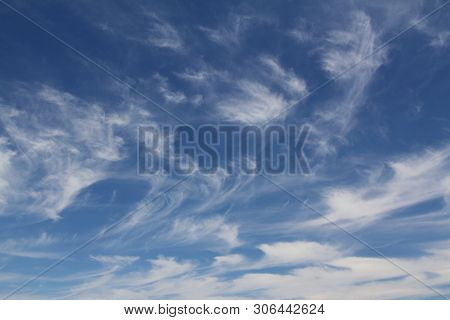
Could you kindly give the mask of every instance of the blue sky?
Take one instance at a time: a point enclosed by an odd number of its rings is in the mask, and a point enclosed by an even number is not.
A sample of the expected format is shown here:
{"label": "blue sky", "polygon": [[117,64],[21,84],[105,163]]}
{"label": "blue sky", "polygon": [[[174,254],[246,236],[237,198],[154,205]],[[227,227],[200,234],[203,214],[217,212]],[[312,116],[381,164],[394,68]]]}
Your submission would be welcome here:
{"label": "blue sky", "polygon": [[[441,298],[450,294],[450,169],[449,112],[450,90],[450,5],[417,22],[445,1],[223,1],[44,1],[30,3],[8,0],[23,16],[0,3],[0,293],[4,296],[95,236],[96,240],[17,292],[13,298],[60,299],[153,299],[162,298],[373,299]],[[136,132],[138,125],[180,124],[176,118],[192,125],[230,123],[249,125],[266,123],[309,125],[312,129],[305,150],[313,173],[306,175],[274,175],[271,182],[261,176],[228,175],[223,169],[212,175],[198,173],[173,187],[181,177],[166,175],[136,175]]]}

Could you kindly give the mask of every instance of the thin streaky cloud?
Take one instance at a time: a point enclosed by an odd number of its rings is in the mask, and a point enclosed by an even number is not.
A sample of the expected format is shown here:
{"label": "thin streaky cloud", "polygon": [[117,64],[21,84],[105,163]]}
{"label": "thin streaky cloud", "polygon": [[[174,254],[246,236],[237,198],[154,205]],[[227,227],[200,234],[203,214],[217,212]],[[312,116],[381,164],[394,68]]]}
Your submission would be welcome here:
{"label": "thin streaky cloud", "polygon": [[[136,4],[112,2],[58,2],[57,6],[39,3],[29,7],[13,2],[1,0],[4,8],[0,25],[2,45],[0,64],[0,265],[1,295],[27,299],[430,299],[449,297],[450,282],[448,245],[450,223],[448,109],[445,102],[450,100],[448,70],[448,5],[418,1],[330,1],[326,6],[296,2],[242,2],[237,6],[221,1],[194,6],[184,3],[148,2]],[[174,143],[166,147],[163,141],[180,142],[174,133],[159,136],[150,150],[137,127],[192,123],[201,127],[209,124],[262,125],[277,117],[278,126],[310,127],[301,150],[309,165],[309,174],[273,174],[267,178],[234,170],[267,158],[265,145],[254,155],[231,154],[223,140],[206,139],[218,153],[220,165],[216,172],[207,174],[190,154],[195,142],[178,154]],[[187,160],[195,166],[188,180],[169,172],[142,173],[142,151],[168,165]],[[308,97],[305,106],[293,112],[295,103]],[[127,79],[117,76],[112,70],[119,70]],[[159,110],[147,97],[169,112]],[[291,143],[276,150],[289,151]],[[93,70],[80,68],[81,61]],[[64,20],[54,19],[64,11]]]}
{"label": "thin streaky cloud", "polygon": [[416,21],[408,27],[404,29],[380,45],[373,50],[348,68],[337,74],[323,83],[316,87],[310,91],[304,96],[286,108],[281,112],[264,123],[267,124],[271,122],[301,102],[317,92],[323,88],[327,87],[331,83],[350,72],[356,68],[367,59],[371,57],[387,47],[391,43],[409,31],[415,28],[420,24],[446,7],[450,2],[450,1],[446,1],[446,2],[439,6]]}
{"label": "thin streaky cloud", "polygon": [[85,60],[92,64],[104,72],[118,82],[126,87],[146,100],[150,102],[159,109],[180,123],[188,124],[181,119],[146,95],[138,90],[134,87],[121,79],[105,67],[99,64],[71,45],[53,33],[42,26],[34,20],[30,18],[3,0],[0,0],[0,2],[6,6],[17,14],[22,17],[53,38],[63,45],[70,49]]}
{"label": "thin streaky cloud", "polygon": [[181,179],[174,184],[163,192],[152,199],[144,205],[132,211],[117,221],[116,221],[105,228],[98,233],[80,246],[68,253],[62,257],[57,261],[46,268],[25,282],[3,297],[3,301],[9,299],[15,295],[33,282],[37,280],[64,262],[71,257],[101,238],[107,233],[125,221],[129,219],[135,214],[141,210],[145,209],[149,205],[155,200],[162,196],[165,193],[170,191],[175,188],[180,184],[186,181],[191,177],[188,176]]}
{"label": "thin streaky cloud", "polygon": [[268,177],[264,175],[261,176],[281,190],[289,195],[298,202],[312,211],[343,232],[369,249],[376,254],[390,263],[396,267],[436,294],[441,297],[448,300],[449,298],[413,274],[403,267],[398,264],[375,248],[371,246],[366,242],[336,223],[325,215],[309,205],[309,204],[303,201],[292,193],[287,190],[279,184]]}

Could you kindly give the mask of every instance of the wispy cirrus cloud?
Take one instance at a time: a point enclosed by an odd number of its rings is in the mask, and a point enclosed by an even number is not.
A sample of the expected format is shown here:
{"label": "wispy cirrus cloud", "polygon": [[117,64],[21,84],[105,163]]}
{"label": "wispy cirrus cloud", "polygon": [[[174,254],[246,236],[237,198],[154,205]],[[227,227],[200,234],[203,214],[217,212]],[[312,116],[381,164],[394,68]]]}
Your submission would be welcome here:
{"label": "wispy cirrus cloud", "polygon": [[307,93],[307,85],[305,80],[296,75],[292,69],[286,70],[274,56],[261,56],[260,60],[263,65],[268,68],[269,73],[267,76],[272,80],[274,84],[280,86],[288,94],[292,97],[297,98],[301,97]]}
{"label": "wispy cirrus cloud", "polygon": [[150,25],[148,29],[148,32],[143,42],[156,47],[165,48],[175,50],[181,50],[184,45],[181,37],[176,29],[168,22],[159,17],[155,14],[150,13],[146,15],[150,21]]}
{"label": "wispy cirrus cloud", "polygon": [[[242,197],[250,197],[252,194],[244,195],[240,194],[239,190],[251,182],[251,177],[245,178],[238,178],[228,175],[223,169],[215,174],[195,174],[176,188],[160,197],[156,196],[172,183],[173,179],[163,177],[159,178],[152,177],[152,183],[147,196],[139,203],[131,209],[132,215],[109,233],[113,238],[107,240],[105,246],[128,247],[135,243],[144,241],[148,250],[168,246],[184,246],[207,247],[211,250],[218,251],[229,250],[242,244],[239,234],[239,224],[228,220],[226,216],[226,210]],[[134,212],[137,207],[142,209]],[[155,201],[149,202],[152,198]]]}
{"label": "wispy cirrus cloud", "polygon": [[211,28],[202,26],[198,28],[205,33],[211,41],[229,48],[231,49],[237,46],[246,30],[251,26],[251,22],[257,18],[249,15],[235,14],[230,14],[226,22],[220,25],[215,28]]}
{"label": "wispy cirrus cloud", "polygon": [[260,58],[261,65],[257,65],[255,74],[260,74],[259,79],[238,81],[235,90],[225,96],[222,101],[217,102],[217,109],[226,120],[244,123],[257,124],[261,124],[272,119],[274,117],[281,115],[284,119],[287,115],[288,108],[295,100],[300,98],[307,93],[307,85],[304,79],[296,75],[292,69],[286,69],[281,65],[277,59],[271,56],[265,55]]}
{"label": "wispy cirrus cloud", "polygon": [[98,4],[104,8],[102,14],[97,14],[93,20],[95,28],[111,36],[128,40],[148,47],[174,51],[180,53],[185,49],[185,44],[183,38],[176,26],[167,19],[163,12],[153,9],[151,5],[145,4],[139,4],[132,8],[128,7],[128,11],[115,5],[103,6]]}
{"label": "wispy cirrus cloud", "polygon": [[[14,154],[9,153],[10,157],[14,156],[14,164],[5,161],[4,166],[11,165],[13,171],[21,167],[22,173],[9,182],[17,185],[28,185],[22,189],[18,188],[9,198],[10,202],[6,206],[16,206],[19,202],[26,212],[31,212],[47,218],[56,220],[60,218],[60,213],[72,203],[81,190],[106,177],[109,164],[123,159],[127,156],[121,152],[121,148],[124,142],[123,138],[115,134],[115,129],[129,125],[132,120],[128,114],[113,113],[107,114],[99,104],[91,104],[68,93],[46,86],[38,88],[24,88],[18,93],[27,104],[27,108],[18,107],[2,104],[2,120],[4,124],[4,128],[10,137],[14,137],[14,143],[20,147]],[[38,112],[32,112],[33,108],[37,108]]]}
{"label": "wispy cirrus cloud", "polygon": [[138,260],[139,260],[139,257],[133,256],[125,256],[115,255],[111,256],[105,255],[92,255],[91,258],[96,261],[106,265],[110,265],[115,267],[119,267],[126,266],[132,264]]}
{"label": "wispy cirrus cloud", "polygon": [[196,220],[187,218],[180,218],[175,220],[170,230],[166,236],[171,243],[180,242],[186,244],[193,244],[201,242],[208,243],[211,250],[213,248],[213,244],[216,243],[219,247],[223,244],[226,248],[231,248],[239,246],[241,243],[239,239],[239,225],[227,222],[225,218],[220,216],[209,218]]}
{"label": "wispy cirrus cloud", "polygon": [[450,28],[445,24],[438,25],[434,24],[430,24],[429,22],[425,22],[417,25],[417,30],[422,33],[426,35],[430,38],[430,45],[438,49],[446,47],[450,42]]}
{"label": "wispy cirrus cloud", "polygon": [[177,91],[170,88],[169,83],[167,78],[162,76],[158,74],[154,74],[153,79],[158,83],[159,83],[158,89],[159,93],[163,96],[164,100],[168,103],[175,104],[179,104],[187,101],[187,96],[181,91]]}
{"label": "wispy cirrus cloud", "polygon": [[218,110],[226,120],[253,124],[262,123],[282,111],[287,107],[288,103],[283,96],[274,92],[267,87],[256,82],[248,81],[242,81],[237,84],[238,90],[236,93],[230,95],[223,101],[219,102],[217,106]]}
{"label": "wispy cirrus cloud", "polygon": [[[108,260],[108,266],[103,271],[92,274],[86,274],[82,279],[81,283],[73,287],[66,293],[68,298],[93,298],[101,296],[106,296],[128,298],[137,298],[143,295],[141,289],[135,290],[142,287],[144,291],[148,291],[148,296],[156,297],[162,295],[168,295],[163,288],[159,288],[159,283],[176,281],[195,269],[195,265],[189,261],[179,261],[171,257],[160,256],[153,259],[148,260],[148,267],[144,270],[123,273],[122,270],[124,260],[131,263],[135,261],[135,257],[125,257],[103,256],[100,260]],[[153,288],[150,292],[148,288]]]}
{"label": "wispy cirrus cloud", "polygon": [[1,136],[0,141],[0,206],[4,205],[7,200],[8,195],[11,193],[11,189],[12,185],[11,184],[14,178],[14,176],[11,171],[12,167],[12,163],[13,159],[16,154],[17,153],[10,148],[7,138]]}
{"label": "wispy cirrus cloud", "polygon": [[[128,89],[105,84],[112,101],[100,94],[91,100],[82,98],[82,94],[93,95],[95,83],[69,66],[76,61],[61,52],[40,47],[31,53],[37,64],[50,60],[57,76],[42,83],[63,79],[61,85],[75,85],[71,94],[49,86],[15,85],[14,98],[0,99],[3,122],[0,143],[0,204],[3,221],[14,224],[14,215],[32,213],[48,220],[27,228],[55,229],[62,232],[57,238],[39,230],[34,237],[14,236],[15,229],[8,230],[11,239],[0,240],[0,279],[10,287],[28,279],[27,274],[58,252],[66,251],[65,238],[76,246],[98,229],[101,238],[93,244],[57,273],[50,272],[22,292],[25,298],[39,289],[40,298],[217,298],[317,299],[326,298],[433,298],[436,294],[384,259],[373,256],[335,228],[331,231],[308,210],[260,179],[227,175],[223,170],[214,175],[194,174],[189,181],[161,196],[165,190],[176,182],[175,177],[160,175],[136,176],[134,164],[135,124],[150,124],[151,106],[129,97]],[[135,6],[113,4],[94,6],[92,17],[100,16],[98,7],[104,12],[103,22],[91,18],[97,29],[74,41],[74,47],[82,49],[137,86],[142,93],[161,98],[168,106],[183,105],[176,112],[200,122],[206,117],[209,122],[229,121],[250,124],[261,124],[281,114],[279,120],[307,121],[314,127],[309,142],[317,147],[320,170],[311,177],[281,175],[274,178],[289,185],[288,189],[337,222],[372,243],[375,226],[385,223],[383,230],[376,229],[380,251],[428,284],[447,294],[450,282],[448,242],[431,243],[430,236],[415,235],[403,240],[405,226],[424,227],[436,238],[445,238],[450,224],[446,218],[449,203],[448,148],[434,146],[444,137],[426,125],[429,149],[399,156],[405,146],[391,141],[388,148],[360,148],[358,130],[380,130],[381,123],[374,120],[365,128],[358,127],[360,114],[372,93],[370,89],[380,70],[394,80],[387,85],[377,82],[377,99],[388,108],[396,107],[386,92],[396,93],[402,83],[409,90],[409,79],[426,89],[426,82],[442,85],[444,90],[432,91],[435,99],[428,105],[428,93],[414,92],[415,106],[420,96],[420,119],[438,117],[445,122],[445,75],[436,67],[440,81],[422,80],[420,65],[408,66],[419,51],[420,61],[436,58],[423,56],[423,45],[412,40],[411,33],[399,40],[395,51],[402,55],[396,66],[388,65],[388,47],[370,56],[375,48],[420,12],[422,1],[401,1],[394,3],[385,0],[368,3],[342,2],[325,6],[307,7],[290,2],[281,7],[245,4],[218,12],[217,5],[201,7],[198,17],[190,5],[179,2],[175,11],[170,4]],[[99,199],[107,199],[106,210],[88,207],[87,213],[66,215],[87,191]],[[428,27],[421,31],[443,56],[447,42],[446,28],[429,23]],[[302,104],[301,116],[287,108],[323,83],[325,78],[338,78]],[[31,259],[37,265],[25,266],[23,275],[6,271],[16,267],[16,259]],[[396,67],[417,70],[417,78],[396,80]],[[370,161],[350,170],[352,159],[371,149]],[[127,220],[106,233],[106,227],[132,212]],[[394,112],[379,117],[399,123],[403,120]],[[414,133],[399,133],[410,149]],[[20,40],[18,45],[7,41],[8,48],[22,47],[36,42]],[[77,77],[66,82],[60,70],[73,72]],[[20,53],[18,61],[12,54],[5,57],[20,66],[25,59]],[[127,176],[127,181],[104,181],[112,176]],[[17,68],[18,78],[29,79],[24,68]],[[402,241],[409,244],[405,252],[393,245]],[[61,36],[70,35],[71,23],[61,29]],[[359,168],[369,166],[368,177],[360,175]],[[100,50],[88,50],[93,42]],[[356,63],[354,70],[341,74]],[[53,60],[53,51],[62,55]],[[86,85],[76,86],[82,78]]]}
{"label": "wispy cirrus cloud", "polygon": [[11,256],[20,257],[42,259],[55,259],[59,258],[58,254],[53,246],[61,239],[51,236],[44,232],[36,237],[21,238],[9,239],[2,241],[0,239],[0,254]]}
{"label": "wispy cirrus cloud", "polygon": [[[87,274],[81,284],[72,288],[69,293],[70,298],[107,298],[112,299],[118,297],[133,299],[140,299],[156,297],[211,299],[238,298],[258,296],[268,299],[280,298],[287,299],[324,299],[355,298],[377,299],[433,297],[437,294],[383,258],[359,256],[348,250],[344,251],[332,245],[310,242],[296,241],[270,244],[266,243],[258,246],[263,253],[262,257],[256,259],[242,254],[234,254],[215,257],[209,266],[196,261],[176,259],[162,256],[149,260],[150,265],[139,271],[126,272],[108,267],[102,272]],[[447,243],[436,242],[429,245],[425,254],[418,258],[396,258],[392,260],[433,286],[442,288],[450,282],[450,274],[445,267],[450,258],[447,251],[443,249]],[[239,270],[234,276],[223,279],[222,275]],[[283,271],[277,271],[276,267],[284,267]]]}
{"label": "wispy cirrus cloud", "polygon": [[386,48],[373,52],[380,43],[379,36],[380,31],[374,30],[370,17],[362,11],[356,11],[351,14],[351,24],[340,30],[333,30],[329,32],[326,45],[324,46],[321,64],[324,71],[328,73],[331,78],[337,77],[335,81],[342,93],[329,102],[325,108],[321,108],[316,111],[317,118],[314,122],[314,130],[319,139],[315,142],[320,146],[318,153],[325,154],[334,153],[337,146],[346,140],[346,135],[354,128],[357,115],[364,103],[367,95],[367,89],[377,70],[386,60]]}
{"label": "wispy cirrus cloud", "polygon": [[[386,175],[384,170],[385,177],[381,176],[377,179],[373,179],[353,187],[332,188],[324,194],[324,199],[328,209],[328,217],[339,224],[351,227],[361,227],[379,220],[400,210],[404,210],[427,201],[439,199],[446,200],[449,194],[450,176],[450,147],[445,147],[435,150],[425,150],[418,154],[405,155],[401,158],[387,163],[390,173]],[[317,220],[318,223],[327,223],[322,220]],[[381,171],[378,175],[384,173]]]}

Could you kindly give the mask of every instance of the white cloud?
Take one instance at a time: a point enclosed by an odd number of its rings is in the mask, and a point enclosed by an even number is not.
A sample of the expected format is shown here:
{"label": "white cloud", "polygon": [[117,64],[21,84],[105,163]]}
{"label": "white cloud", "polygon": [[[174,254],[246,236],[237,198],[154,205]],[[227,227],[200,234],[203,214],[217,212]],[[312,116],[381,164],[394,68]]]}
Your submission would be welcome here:
{"label": "white cloud", "polygon": [[[273,271],[259,272],[244,272],[242,266],[247,264],[250,258],[240,254],[234,254],[216,257],[209,266],[162,256],[152,260],[150,270],[123,272],[116,270],[87,275],[83,283],[71,289],[70,297],[98,299],[103,298],[111,299],[118,298],[143,299],[167,297],[182,299],[209,299],[244,298],[256,297],[266,299],[376,299],[423,298],[437,296],[434,292],[385,259],[374,257],[362,257],[344,253],[335,247],[318,243],[304,242],[287,242],[265,246],[267,254],[252,264],[263,265],[260,261],[267,261],[267,257],[275,257],[280,264],[265,264],[265,267],[292,266],[282,273]],[[429,244],[425,255],[415,258],[391,258],[392,261],[434,288],[439,288],[446,294],[445,288],[450,282],[449,261],[448,242]],[[294,259],[288,258],[288,249],[298,258]],[[227,275],[234,271],[241,271],[230,279]],[[297,249],[310,252],[297,255]],[[281,249],[284,254],[276,252],[277,247]]]}
{"label": "white cloud", "polygon": [[176,74],[178,77],[187,81],[194,82],[202,82],[206,80],[210,77],[210,73],[206,71],[202,70],[197,70],[187,69],[184,71]]}
{"label": "white cloud", "polygon": [[58,219],[61,211],[71,204],[80,191],[105,177],[105,174],[89,169],[87,169],[77,166],[72,165],[60,172],[49,173],[49,174],[36,184],[34,190],[30,192],[30,194],[34,201],[33,206],[30,210],[40,210],[43,215],[51,219]]}
{"label": "white cloud", "polygon": [[[440,23],[440,20],[433,19],[432,21],[428,20],[423,21],[416,25],[416,30],[429,37],[430,41],[430,45],[436,48],[442,48],[447,46],[450,42],[450,30],[448,26],[447,21],[443,19],[444,23]],[[415,17],[410,23],[412,24],[417,23],[417,20],[421,17]]]}
{"label": "white cloud", "polygon": [[[96,104],[91,104],[68,93],[59,91],[50,87],[45,86],[40,88],[22,88],[18,93],[23,101],[27,101],[25,106],[2,105],[2,119],[6,131],[10,137],[14,137],[14,142],[18,149],[15,153],[15,157],[12,170],[20,170],[21,174],[17,175],[14,182],[17,186],[14,195],[9,197],[7,205],[21,205],[22,211],[35,213],[50,219],[59,219],[61,211],[68,207],[82,190],[107,176],[108,165],[112,162],[124,159],[125,155],[120,151],[124,140],[115,133],[116,128],[122,128],[130,123],[136,115],[132,113],[130,117],[128,112],[122,113],[111,113],[107,115],[102,107]],[[36,108],[40,112],[33,112]]]}
{"label": "white cloud", "polygon": [[286,117],[287,109],[292,103],[302,97],[308,92],[306,81],[295,73],[293,69],[282,66],[274,56],[264,55],[258,59],[259,65],[253,64],[235,74],[216,70],[210,67],[205,67],[197,71],[188,70],[177,75],[195,85],[197,89],[201,89],[206,101],[210,101],[215,107],[221,118],[231,122],[237,122],[249,124],[262,124],[277,116]]}
{"label": "white cloud", "polygon": [[298,241],[296,242],[280,242],[272,244],[264,244],[259,246],[259,249],[263,251],[264,257],[260,263],[265,266],[270,265],[297,264],[303,264],[320,262],[329,261],[341,255],[341,253],[333,246],[307,241]]}
{"label": "white cloud", "polygon": [[429,200],[448,197],[449,191],[448,187],[450,179],[450,147],[445,147],[437,150],[426,150],[418,154],[413,154],[389,163],[392,173],[391,177],[379,180],[378,182],[370,181],[365,185],[343,188],[333,188],[325,193],[325,201],[328,207],[328,217],[338,223],[354,227],[366,225],[382,218],[398,210],[407,208]]}
{"label": "white cloud", "polygon": [[252,124],[264,123],[264,122],[281,113],[288,105],[288,103],[282,95],[273,92],[267,87],[256,82],[253,82],[244,80],[237,83],[238,92],[229,96],[223,101],[218,102],[217,107],[219,111],[226,120]]}
{"label": "white cloud", "polygon": [[139,257],[133,256],[123,256],[115,255],[111,256],[99,255],[91,255],[92,259],[106,265],[112,266],[116,266],[121,267],[126,266],[132,264],[138,260],[139,260]]}
{"label": "white cloud", "polygon": [[306,81],[295,74],[293,70],[285,70],[280,64],[278,60],[273,57],[269,56],[261,56],[261,62],[270,70],[270,74],[273,79],[273,81],[287,91],[287,93],[299,99],[299,98],[307,93],[307,88]]}
{"label": "white cloud", "polygon": [[[252,124],[258,124],[266,122],[276,116],[286,117],[283,110],[308,93],[306,81],[298,75],[293,69],[282,65],[274,56],[264,55],[257,59],[258,65],[253,64],[234,73],[215,69],[211,66],[203,64],[197,69],[188,68],[181,72],[174,73],[176,76],[188,82],[196,91],[201,93],[202,100],[215,106],[220,118],[233,122],[238,122]],[[188,100],[193,101],[195,96]]]}
{"label": "white cloud", "polygon": [[[154,8],[150,8],[144,4],[138,4],[132,8],[128,8],[134,12],[132,12],[114,8],[109,5],[104,7],[101,14],[95,14],[95,18],[89,19],[93,24],[94,27],[103,32],[108,34],[108,36],[119,37],[151,47],[172,50],[176,52],[182,52],[184,48],[184,41],[178,29],[171,23],[163,17],[163,14],[156,14]],[[85,12],[89,15],[89,9]]]}
{"label": "white cloud", "polygon": [[177,239],[176,241],[191,243],[202,242],[207,243],[211,247],[216,242],[223,243],[228,247],[232,248],[240,245],[240,242],[238,238],[239,232],[238,225],[226,223],[225,219],[220,216],[211,218],[194,220],[195,219],[176,219],[171,229],[167,235],[171,239]]}
{"label": "white cloud", "polygon": [[[337,255],[331,255],[321,260],[321,264],[312,265],[300,268],[296,267],[284,274],[272,273],[247,273],[233,280],[232,285],[235,294],[251,294],[257,292],[259,298],[272,299],[380,299],[413,298],[436,296],[437,294],[414,279],[403,271],[384,259],[375,257],[341,256],[342,252]],[[450,272],[446,266],[449,260],[448,252],[438,252],[434,249],[430,249],[428,253],[422,257],[413,259],[403,258],[391,258],[396,264],[401,266],[433,287],[438,288],[450,284]]]}
{"label": "white cloud", "polygon": [[449,42],[450,44],[450,31],[440,31],[434,36],[431,42],[431,45],[437,47],[441,47],[446,46]]}
{"label": "white cloud", "polygon": [[347,250],[343,250],[334,246],[311,241],[295,241],[291,242],[284,242],[268,243],[259,245],[258,249],[262,251],[263,255],[260,259],[254,260],[248,258],[241,254],[233,254],[214,257],[213,267],[217,268],[216,272],[223,272],[223,268],[233,268],[233,270],[260,270],[275,267],[281,267],[317,264],[321,264],[344,256]]}
{"label": "white cloud", "polygon": [[338,77],[335,81],[342,90],[342,95],[327,103],[326,107],[316,111],[315,134],[318,138],[315,144],[319,146],[318,154],[326,155],[335,151],[337,143],[345,143],[347,135],[355,125],[355,118],[366,98],[366,90],[378,68],[385,62],[386,48],[373,52],[379,44],[377,32],[373,29],[370,17],[362,12],[354,12],[347,21],[351,21],[351,25],[342,30],[334,30],[329,33],[327,43],[323,49],[322,64],[323,69],[332,77]]}
{"label": "white cloud", "polygon": [[241,265],[246,261],[246,257],[244,255],[238,254],[229,254],[231,255],[217,256],[214,259],[213,267],[216,268],[220,268],[235,267]]}
{"label": "white cloud", "polygon": [[211,213],[224,211],[223,206],[228,206],[239,198],[251,196],[251,193],[241,194],[238,190],[252,181],[253,177],[231,176],[227,174],[225,170],[220,170],[215,174],[194,174],[187,180],[169,192],[149,203],[149,199],[154,199],[157,194],[175,182],[169,179],[152,176],[152,184],[147,197],[137,204],[134,208],[146,207],[132,214],[127,220],[108,234],[114,236],[108,240],[108,245],[117,247],[128,245],[133,241],[145,241],[147,247],[164,247],[168,245],[186,245],[207,246],[212,250],[226,250],[242,244],[239,238],[239,224],[227,221],[225,215]]}
{"label": "white cloud", "polygon": [[55,259],[60,257],[57,253],[49,251],[49,246],[54,244],[60,240],[47,234],[48,233],[42,233],[37,237],[33,237],[13,239],[9,239],[4,241],[0,241],[0,253],[2,254],[19,257],[33,258],[44,259]]}
{"label": "white cloud", "polygon": [[11,150],[8,146],[7,139],[3,137],[0,137],[0,207],[7,201],[7,197],[10,192],[11,183],[14,178],[11,174],[11,168],[13,159],[16,154],[15,152]]}
{"label": "white cloud", "polygon": [[156,47],[162,48],[166,48],[174,50],[179,50],[183,48],[183,42],[177,30],[170,24],[154,14],[148,14],[148,18],[150,19],[150,26],[145,41],[149,44]]}
{"label": "white cloud", "polygon": [[296,40],[301,43],[307,42],[307,41],[311,40],[312,36],[310,33],[302,29],[296,28],[298,29],[293,29],[289,31],[289,35]]}
{"label": "white cloud", "polygon": [[196,87],[206,87],[210,88],[215,82],[229,82],[231,77],[228,71],[214,69],[213,67],[203,62],[198,67],[194,68],[190,67],[181,72],[176,72],[174,73],[177,77],[186,81],[190,83]]}
{"label": "white cloud", "polygon": [[239,43],[244,32],[249,28],[251,20],[255,19],[254,17],[236,14],[230,14],[227,21],[223,24],[219,26],[215,29],[206,27],[200,27],[199,29],[204,32],[209,37],[211,41],[229,48],[235,48]]}
{"label": "white cloud", "polygon": [[351,14],[351,24],[347,29],[341,30],[334,30],[329,33],[327,40],[328,44],[323,54],[322,63],[323,68],[332,76],[336,76],[350,69],[353,65],[358,64],[355,68],[341,76],[339,80],[353,80],[357,78],[364,81],[364,86],[369,81],[373,73],[385,60],[385,51],[381,50],[373,54],[378,45],[378,33],[373,29],[370,17],[363,12],[358,11]]}
{"label": "white cloud", "polygon": [[220,168],[215,174],[199,174],[193,182],[196,188],[196,193],[190,196],[202,201],[194,211],[198,214],[204,212],[211,212],[221,205],[228,203],[228,204],[232,203],[234,199],[241,197],[247,197],[252,195],[248,192],[244,195],[239,192],[238,191],[244,188],[254,180],[254,176],[232,175],[228,173],[225,169]]}
{"label": "white cloud", "polygon": [[165,193],[163,197],[155,198],[155,196],[161,192],[172,182],[171,180],[167,181],[164,178],[152,177],[152,186],[148,193],[148,196],[135,205],[131,211],[134,211],[138,208],[143,208],[133,213],[129,218],[108,234],[115,236],[111,243],[117,246],[123,245],[126,241],[122,238],[118,239],[116,236],[117,234],[128,235],[133,239],[137,237],[142,237],[150,234],[153,236],[158,235],[168,219],[176,209],[178,209],[186,198],[186,194],[184,192],[175,190],[172,192]]}
{"label": "white cloud", "polygon": [[[232,282],[235,289],[242,292],[250,292],[258,290],[259,297],[263,297],[267,299],[386,299],[435,297],[437,294],[391,263],[382,258],[372,257],[347,256],[323,261],[324,264],[291,269],[287,274],[265,273],[248,273]],[[447,267],[449,260],[448,250],[442,251],[436,250],[435,246],[444,247],[438,244],[433,244],[424,256],[417,258],[391,258],[392,261],[434,288],[442,288],[450,283],[450,273]],[[442,293],[446,293],[445,288]]]}
{"label": "white cloud", "polygon": [[[178,261],[171,257],[160,256],[155,259],[149,260],[151,266],[147,270],[130,272],[123,274],[116,273],[122,269],[117,267],[112,267],[108,264],[108,269],[102,272],[94,274],[86,274],[81,284],[72,287],[66,296],[69,298],[74,298],[95,299],[101,297],[112,299],[115,298],[123,298],[161,297],[167,289],[168,284],[173,287],[177,282],[183,281],[180,278],[194,270],[195,265],[188,261]],[[135,262],[135,257],[125,257],[125,262]],[[122,261],[123,259],[112,258],[113,263],[117,260]],[[107,259],[109,263],[111,259]]]}
{"label": "white cloud", "polygon": [[159,83],[158,92],[164,97],[165,101],[169,103],[178,104],[185,102],[186,102],[187,98],[185,94],[183,92],[179,91],[175,91],[170,88],[168,81],[168,79],[158,74],[157,74],[152,77]]}
{"label": "white cloud", "polygon": [[194,266],[191,262],[179,262],[174,259],[176,258],[170,258],[161,256],[156,259],[150,260],[151,266],[151,270],[145,278],[146,281],[152,282],[157,281],[162,279],[166,279],[176,277],[191,271],[193,270]]}

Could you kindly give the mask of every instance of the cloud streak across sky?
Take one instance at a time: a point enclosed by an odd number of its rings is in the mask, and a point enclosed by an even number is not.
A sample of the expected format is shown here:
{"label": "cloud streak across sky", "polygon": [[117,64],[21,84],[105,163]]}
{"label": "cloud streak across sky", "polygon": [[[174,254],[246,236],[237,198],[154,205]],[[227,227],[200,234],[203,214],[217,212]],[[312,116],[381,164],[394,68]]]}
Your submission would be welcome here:
{"label": "cloud streak across sky", "polygon": [[[68,1],[59,4],[68,17],[64,26],[44,4],[26,6],[18,0],[10,3],[135,88],[124,86],[6,8],[0,9],[2,31],[18,25],[16,32],[3,35],[0,55],[0,171],[0,293],[4,295],[71,250],[97,235],[98,240],[16,294],[18,298],[125,299],[179,298],[356,299],[434,298],[450,294],[449,213],[450,167],[448,68],[448,7],[372,55],[373,50],[434,8],[426,3],[400,1],[393,6],[340,0],[323,6],[306,1],[278,5],[248,1],[236,6],[225,2],[209,3],[194,9],[187,4],[99,2],[92,6],[82,0],[78,8]],[[203,124],[211,123],[262,124],[276,117],[275,123],[309,124],[311,132],[305,151],[312,168],[311,175],[277,175],[273,179],[323,215],[318,215],[261,177],[230,174],[223,168],[211,176],[197,172],[189,179],[162,195],[178,178],[165,175],[136,175],[136,134],[138,125],[177,123],[154,105],[157,104],[188,123]],[[389,257],[391,263],[329,223],[330,219]],[[315,93],[314,88],[337,76],[333,82]],[[437,291],[431,290],[403,270],[406,270]],[[108,226],[133,213],[106,233]],[[360,62],[355,68],[341,75],[356,62]]]}

